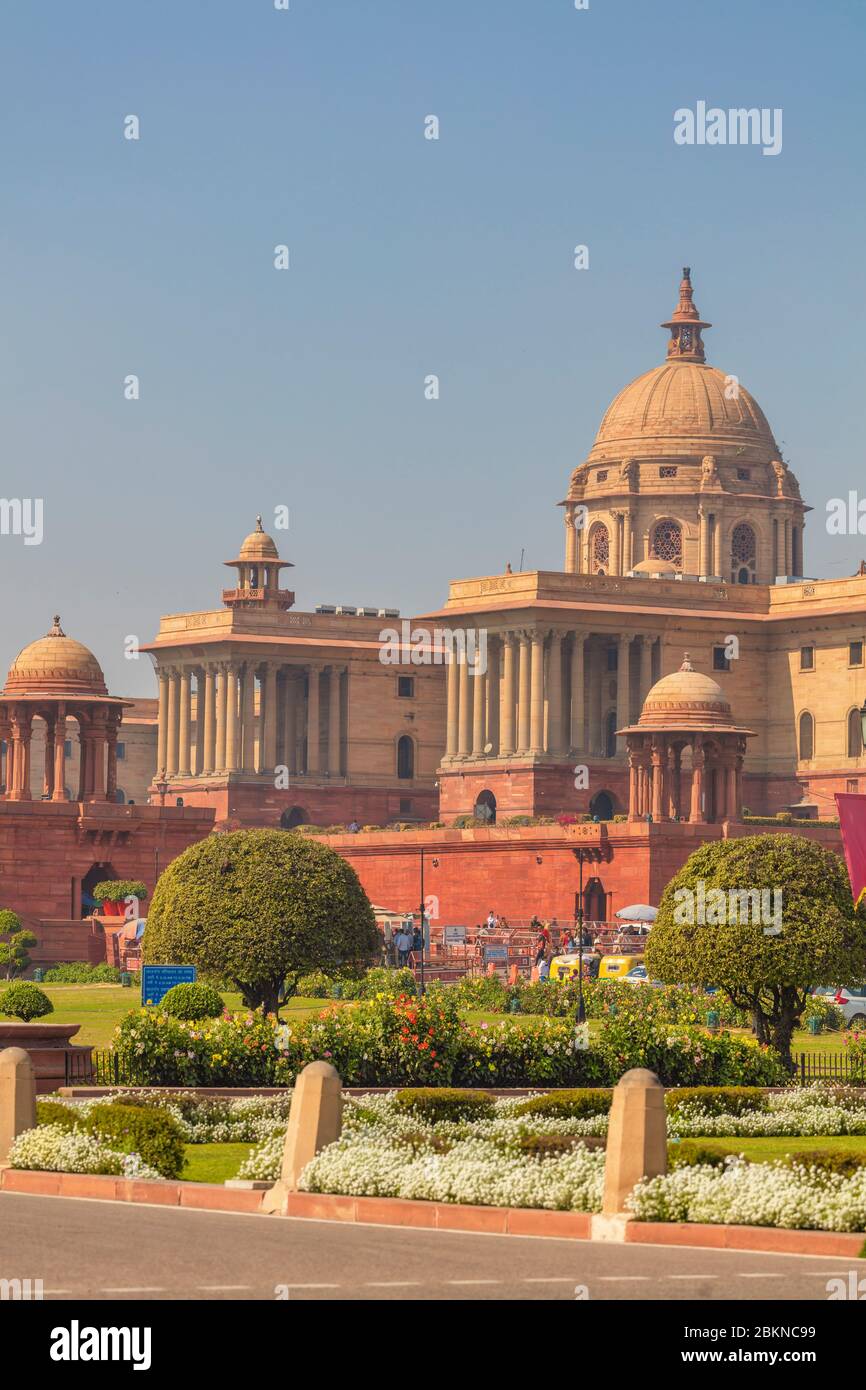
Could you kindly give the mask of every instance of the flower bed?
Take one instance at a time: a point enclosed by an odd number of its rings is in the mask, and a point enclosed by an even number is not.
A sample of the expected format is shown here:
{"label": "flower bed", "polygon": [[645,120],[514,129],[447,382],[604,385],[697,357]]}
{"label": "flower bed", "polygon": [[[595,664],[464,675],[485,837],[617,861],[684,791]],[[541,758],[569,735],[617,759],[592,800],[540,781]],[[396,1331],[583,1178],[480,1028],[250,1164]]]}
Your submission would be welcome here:
{"label": "flower bed", "polygon": [[11,1145],[8,1156],[10,1166],[17,1169],[55,1171],[84,1174],[106,1174],[134,1178],[157,1179],[160,1175],[156,1170],[144,1163],[138,1153],[123,1153],[113,1149],[97,1136],[78,1129],[72,1129],[56,1124],[45,1124],[24,1132]]}
{"label": "flower bed", "polygon": [[346,1007],[333,1007],[289,1025],[255,1014],[190,1023],[147,1010],[130,1014],[118,1028],[114,1043],[122,1078],[134,1086],[289,1086],[300,1069],[312,1060],[330,1060],[347,1086],[393,1086],[444,1085],[500,1087],[612,1086],[629,1067],[648,1066],[666,1085],[780,1085],[786,1078],[776,1054],[740,1037],[618,1015],[604,1019],[593,1041],[568,1018],[472,1025],[459,1016],[457,1000],[441,991],[432,991],[423,998],[382,996]]}
{"label": "flower bed", "polygon": [[780,1228],[845,1232],[863,1231],[866,1226],[866,1165],[849,1177],[797,1163],[749,1163],[733,1157],[722,1168],[700,1165],[677,1167],[672,1172],[639,1184],[627,1204],[639,1220],[652,1221],[771,1226]]}

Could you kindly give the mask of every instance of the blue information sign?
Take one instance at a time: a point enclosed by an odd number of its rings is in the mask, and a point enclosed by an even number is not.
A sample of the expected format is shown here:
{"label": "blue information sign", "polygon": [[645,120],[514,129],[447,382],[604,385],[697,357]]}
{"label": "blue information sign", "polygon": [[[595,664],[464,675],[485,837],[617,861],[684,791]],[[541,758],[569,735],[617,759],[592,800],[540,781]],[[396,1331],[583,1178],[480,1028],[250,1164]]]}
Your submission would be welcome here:
{"label": "blue information sign", "polygon": [[182,983],[194,982],[197,977],[196,967],[191,965],[144,965],[141,972],[141,1005],[158,1005],[167,992],[176,985]]}

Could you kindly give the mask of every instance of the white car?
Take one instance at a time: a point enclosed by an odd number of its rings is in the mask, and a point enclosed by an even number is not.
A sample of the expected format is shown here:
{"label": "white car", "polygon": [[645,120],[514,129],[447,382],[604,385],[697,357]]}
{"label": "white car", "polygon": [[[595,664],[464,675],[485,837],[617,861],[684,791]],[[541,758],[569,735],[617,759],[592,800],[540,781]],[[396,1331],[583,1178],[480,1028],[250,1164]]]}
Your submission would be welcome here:
{"label": "white car", "polygon": [[640,964],[635,966],[625,975],[621,977],[622,981],[632,984],[643,984],[658,988],[662,987],[662,982],[651,979],[645,965]]}
{"label": "white car", "polygon": [[815,990],[816,994],[837,1005],[840,1009],[844,1017],[846,1025],[851,1025],[861,1028],[866,1026],[866,983],[855,986],[838,988],[826,987]]}

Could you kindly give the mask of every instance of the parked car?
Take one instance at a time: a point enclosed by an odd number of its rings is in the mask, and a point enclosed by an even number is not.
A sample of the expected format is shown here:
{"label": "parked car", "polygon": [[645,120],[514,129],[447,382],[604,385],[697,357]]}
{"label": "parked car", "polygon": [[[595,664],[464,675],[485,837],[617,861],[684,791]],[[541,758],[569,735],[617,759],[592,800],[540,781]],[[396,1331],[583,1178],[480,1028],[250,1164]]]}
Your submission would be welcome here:
{"label": "parked car", "polygon": [[859,984],[855,986],[837,988],[831,987],[822,987],[815,990],[813,994],[824,998],[834,1003],[841,1009],[846,1025],[862,1028],[866,1025],[866,984]]}
{"label": "parked car", "polygon": [[599,972],[599,979],[623,979],[632,968],[643,964],[643,954],[626,955],[614,954],[604,955],[600,963]]}
{"label": "parked car", "polygon": [[643,963],[635,966],[622,977],[624,982],[632,984],[646,984],[656,988],[663,988],[663,982],[655,979],[651,979],[647,968]]}

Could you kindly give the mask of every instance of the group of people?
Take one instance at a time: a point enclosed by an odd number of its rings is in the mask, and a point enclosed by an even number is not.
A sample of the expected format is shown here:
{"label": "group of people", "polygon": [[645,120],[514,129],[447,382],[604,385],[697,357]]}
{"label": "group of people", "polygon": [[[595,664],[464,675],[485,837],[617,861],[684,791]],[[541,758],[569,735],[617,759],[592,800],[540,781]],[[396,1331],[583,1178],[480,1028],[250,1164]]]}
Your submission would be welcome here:
{"label": "group of people", "polygon": [[408,920],[402,922],[395,933],[391,932],[390,925],[386,925],[385,934],[385,947],[389,962],[398,966],[413,968],[420,961],[423,950],[423,937],[420,925]]}

